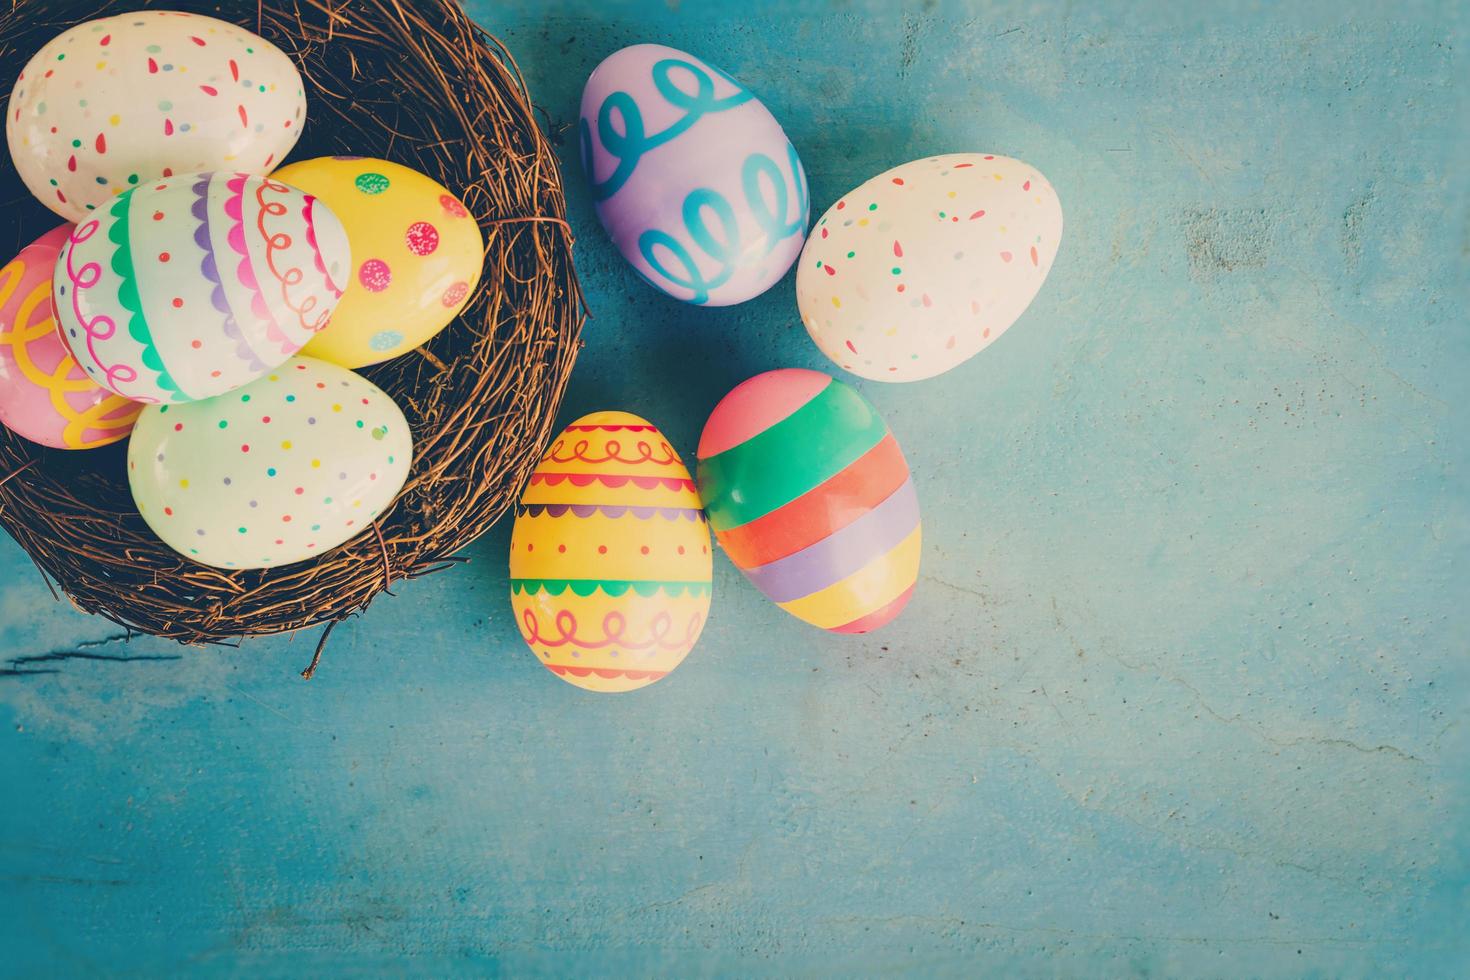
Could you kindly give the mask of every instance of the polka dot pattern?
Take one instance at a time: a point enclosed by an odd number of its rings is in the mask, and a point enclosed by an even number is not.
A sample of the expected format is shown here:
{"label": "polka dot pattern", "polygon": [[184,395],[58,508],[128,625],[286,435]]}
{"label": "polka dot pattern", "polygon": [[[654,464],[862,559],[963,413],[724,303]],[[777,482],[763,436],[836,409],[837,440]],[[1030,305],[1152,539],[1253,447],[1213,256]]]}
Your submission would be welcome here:
{"label": "polka dot pattern", "polygon": [[391,184],[388,178],[380,173],[368,171],[360,174],[354,180],[354,185],[361,193],[373,196],[379,195],[388,190]]}
{"label": "polka dot pattern", "polygon": [[394,350],[403,344],[404,338],[400,332],[391,330],[385,330],[379,332],[372,337],[370,344],[373,350],[385,352]]}
{"label": "polka dot pattern", "polygon": [[410,225],[405,235],[405,242],[409,251],[413,254],[419,256],[426,256],[432,254],[437,248],[439,244],[439,233],[433,225],[427,222],[419,221]]}
{"label": "polka dot pattern", "polygon": [[389,288],[392,281],[392,272],[387,263],[380,259],[369,259],[360,266],[358,273],[358,278],[363,287],[372,292],[381,292]]}
{"label": "polka dot pattern", "polygon": [[469,216],[469,212],[459,200],[450,194],[445,193],[439,196],[439,203],[445,214],[452,218],[465,218]]}
{"label": "polka dot pattern", "polygon": [[[129,444],[129,481],[137,508],[149,525],[167,545],[205,564],[227,568],[269,567],[295,562],[333,548],[362,530],[389,506],[406,478],[412,456],[411,438],[402,413],[387,395],[353,372],[319,360],[296,356],[276,371],[229,395],[177,405],[145,408]],[[331,413],[332,404],[351,406],[351,412]]]}
{"label": "polka dot pattern", "polygon": [[328,326],[311,341],[303,352],[349,367],[360,367],[395,357],[422,344],[450,324],[472,295],[483,270],[483,238],[477,224],[464,205],[441,185],[422,174],[385,160],[317,158],[285,166],[272,176],[315,196],[341,220],[354,255],[353,286],[346,291]]}
{"label": "polka dot pattern", "polygon": [[441,301],[443,306],[453,308],[465,301],[469,291],[468,283],[461,281],[452,284],[445,291]]}

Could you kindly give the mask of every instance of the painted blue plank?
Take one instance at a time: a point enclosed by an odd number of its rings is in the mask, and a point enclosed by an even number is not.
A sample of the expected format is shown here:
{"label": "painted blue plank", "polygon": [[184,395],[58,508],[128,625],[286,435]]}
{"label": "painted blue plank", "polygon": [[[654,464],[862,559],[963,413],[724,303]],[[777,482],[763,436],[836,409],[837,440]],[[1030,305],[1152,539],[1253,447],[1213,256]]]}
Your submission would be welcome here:
{"label": "painted blue plank", "polygon": [[[1028,315],[991,349],[953,374],[907,388],[857,382],[903,443],[925,508],[924,579],[904,616],[869,638],[823,635],[772,607],[719,557],[714,610],[702,643],[677,673],[641,695],[597,699],[536,668],[508,613],[505,525],[472,548],[470,565],[410,584],[337,632],[316,681],[299,682],[311,640],[254,642],[235,653],[110,640],[110,627],[54,602],[17,547],[0,547],[0,780],[0,973],[715,974],[869,972],[1335,976],[1464,974],[1467,888],[1467,509],[1470,238],[1464,10],[1454,3],[1333,5],[1330,19],[1274,20],[1208,5],[937,2],[897,12],[878,0],[740,6],[471,0],[471,11],[508,42],[553,121],[573,124],[584,75],[617,46],[650,39],[695,51],[739,77],[781,118],[808,168],[815,214],[868,175],[911,157],[970,148],[1021,156],[1047,173],[1067,208],[1067,236],[1051,278]],[[613,407],[650,417],[690,459],[706,412],[739,379],[774,366],[828,367],[797,321],[790,279],[745,307],[692,311],[639,282],[598,229],[567,138],[571,217],[594,318],[564,416]]]}

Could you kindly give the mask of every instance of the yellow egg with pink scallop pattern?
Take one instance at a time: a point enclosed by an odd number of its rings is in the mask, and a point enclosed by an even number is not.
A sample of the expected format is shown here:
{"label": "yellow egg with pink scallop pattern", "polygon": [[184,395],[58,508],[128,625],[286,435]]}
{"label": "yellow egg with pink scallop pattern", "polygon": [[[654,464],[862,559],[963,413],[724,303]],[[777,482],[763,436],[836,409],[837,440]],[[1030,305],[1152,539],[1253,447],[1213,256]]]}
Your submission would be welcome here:
{"label": "yellow egg with pink scallop pattern", "polygon": [[712,568],[709,533],[693,480],[679,456],[655,425],[625,412],[597,412],[578,419],[560,434],[534,470],[516,514],[510,556],[511,602],[523,638],[544,667],[575,686],[598,692],[622,692],[644,687],[674,671],[694,646],[702,630],[711,602]]}
{"label": "yellow egg with pink scallop pattern", "polygon": [[351,368],[377,363],[406,353],[431,339],[455,319],[471,298],[482,274],[484,241],[475,219],[461,201],[443,185],[410,168],[384,160],[348,157],[324,157],[293,163],[275,172],[274,177],[320,199],[338,218],[345,229],[353,260],[353,274],[328,326],[309,342],[302,353]]}

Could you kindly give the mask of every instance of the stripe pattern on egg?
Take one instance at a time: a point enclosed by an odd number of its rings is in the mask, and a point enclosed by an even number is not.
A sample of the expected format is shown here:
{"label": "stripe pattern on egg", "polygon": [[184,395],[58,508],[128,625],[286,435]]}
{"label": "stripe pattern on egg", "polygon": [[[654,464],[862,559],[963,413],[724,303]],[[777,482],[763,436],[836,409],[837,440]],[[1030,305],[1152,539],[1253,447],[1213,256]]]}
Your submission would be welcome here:
{"label": "stripe pattern on egg", "polygon": [[818,372],[787,368],[758,375],[734,389],[714,410],[702,434],[697,472],[700,490],[715,536],[733,562],[762,593],[797,618],[836,633],[866,633],[897,617],[911,597],[919,570],[923,526],[917,496],[904,455],[880,414],[852,388]]}
{"label": "stripe pattern on egg", "polygon": [[597,692],[631,691],[663,678],[684,660],[702,632],[711,601],[712,569],[709,534],[693,480],[680,457],[659,430],[647,420],[626,412],[596,412],[578,419],[560,434],[535,468],[516,514],[510,554],[511,602],[523,639],[546,668],[573,685]]}
{"label": "stripe pattern on egg", "polygon": [[188,174],[154,182],[118,197],[103,212],[78,224],[59,254],[53,282],[59,334],[93,381],[127,398],[148,403],[184,402],[215,396],[249,383],[284,362],[326,325],[341,295],[350,269],[350,249],[340,222],[320,201],[278,181],[238,173]]}

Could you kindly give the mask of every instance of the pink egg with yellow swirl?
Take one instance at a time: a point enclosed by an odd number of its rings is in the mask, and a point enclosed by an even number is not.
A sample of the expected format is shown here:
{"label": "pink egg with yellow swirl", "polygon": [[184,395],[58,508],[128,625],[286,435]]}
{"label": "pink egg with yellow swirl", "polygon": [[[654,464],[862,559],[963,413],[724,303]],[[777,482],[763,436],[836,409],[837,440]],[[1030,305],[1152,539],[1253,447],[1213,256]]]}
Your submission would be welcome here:
{"label": "pink egg with yellow swirl", "polygon": [[51,292],[52,272],[60,246],[66,241],[72,227],[67,225],[51,230],[24,249],[0,270],[0,422],[14,433],[39,444],[60,449],[84,449],[106,445],[126,437],[142,406],[113,394],[91,381],[57,336]]}

